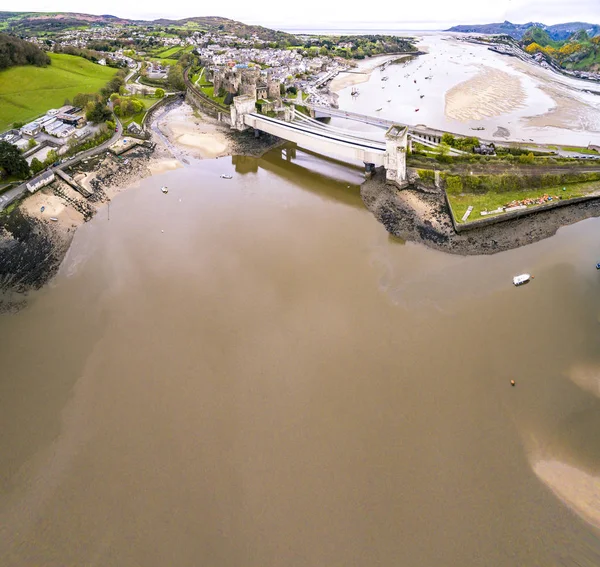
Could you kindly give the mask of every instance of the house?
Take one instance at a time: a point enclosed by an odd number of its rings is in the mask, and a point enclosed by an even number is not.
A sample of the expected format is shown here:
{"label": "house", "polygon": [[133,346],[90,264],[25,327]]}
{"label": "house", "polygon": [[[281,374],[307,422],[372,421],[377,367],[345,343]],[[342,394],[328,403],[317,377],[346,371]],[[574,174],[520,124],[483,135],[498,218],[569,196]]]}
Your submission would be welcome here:
{"label": "house", "polygon": [[105,58],[101,58],[103,59],[98,60],[98,64],[101,65],[105,66],[106,64],[106,60]]}
{"label": "house", "polygon": [[83,117],[71,114],[62,113],[57,115],[56,118],[62,122],[62,123],[71,125],[76,126],[84,121]]}
{"label": "house", "polygon": [[52,183],[55,179],[55,175],[53,171],[47,171],[27,183],[26,186],[29,192],[33,193],[43,187]]}
{"label": "house", "polygon": [[39,123],[35,121],[25,125],[21,128],[21,133],[24,135],[30,136],[34,136],[40,133],[42,128],[41,127]]}

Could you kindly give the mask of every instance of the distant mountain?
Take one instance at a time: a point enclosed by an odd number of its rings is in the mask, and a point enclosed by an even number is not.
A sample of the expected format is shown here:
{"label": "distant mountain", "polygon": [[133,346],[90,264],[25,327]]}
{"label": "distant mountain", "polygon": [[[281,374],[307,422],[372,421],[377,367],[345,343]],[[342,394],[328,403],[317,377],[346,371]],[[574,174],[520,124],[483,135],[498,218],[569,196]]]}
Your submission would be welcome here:
{"label": "distant mountain", "polygon": [[479,25],[459,25],[446,30],[451,32],[476,33],[495,35],[508,35],[516,39],[521,40],[526,33],[532,28],[538,28],[546,32],[551,40],[558,41],[564,40],[568,38],[574,33],[582,30],[586,31],[590,38],[600,34],[600,25],[581,22],[575,22],[559,24],[548,26],[544,24],[531,22],[524,24],[516,24],[506,21],[502,23],[495,23]]}
{"label": "distant mountain", "polygon": [[161,19],[150,21],[125,19],[110,15],[94,15],[79,13],[55,12],[0,12],[0,30],[21,34],[47,32],[57,32],[72,28],[94,25],[137,25],[171,27],[183,27],[189,30],[214,31],[222,31],[240,36],[246,35],[250,36],[255,35],[265,41],[288,40],[295,44],[295,37],[290,34],[260,26],[249,25],[229,19],[220,17],[192,17],[179,20]]}

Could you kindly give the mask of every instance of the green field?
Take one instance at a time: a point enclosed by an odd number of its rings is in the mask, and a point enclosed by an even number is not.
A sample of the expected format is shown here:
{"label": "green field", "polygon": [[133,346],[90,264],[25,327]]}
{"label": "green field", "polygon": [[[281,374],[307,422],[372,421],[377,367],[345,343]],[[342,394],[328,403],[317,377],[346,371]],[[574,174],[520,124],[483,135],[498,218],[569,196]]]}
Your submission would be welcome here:
{"label": "green field", "polygon": [[[480,211],[492,211],[509,203],[514,200],[521,200],[529,198],[538,198],[544,195],[557,196],[564,200],[587,195],[600,191],[600,182],[588,182],[568,184],[561,186],[538,189],[501,192],[492,191],[482,194],[463,193],[458,195],[447,193],[457,223],[463,224],[461,220],[469,206],[474,206],[473,210],[467,222],[488,218],[488,216],[482,216]],[[533,209],[535,205],[527,207]]]}
{"label": "green field", "polygon": [[[162,99],[146,96],[135,96],[134,98],[140,101],[144,104],[144,110],[131,116],[125,118],[121,118],[121,122],[125,128],[132,122],[135,122],[141,125],[143,119],[148,110]],[[126,100],[127,97],[122,97],[121,96],[122,100]]]}
{"label": "green field", "polygon": [[0,132],[6,130],[15,122],[26,122],[34,119],[52,108],[57,108],[63,105],[65,99],[71,99],[78,93],[95,93],[116,75],[115,69],[95,64],[85,59],[76,56],[50,53],[52,64],[44,68],[29,66],[14,67],[0,72]]}

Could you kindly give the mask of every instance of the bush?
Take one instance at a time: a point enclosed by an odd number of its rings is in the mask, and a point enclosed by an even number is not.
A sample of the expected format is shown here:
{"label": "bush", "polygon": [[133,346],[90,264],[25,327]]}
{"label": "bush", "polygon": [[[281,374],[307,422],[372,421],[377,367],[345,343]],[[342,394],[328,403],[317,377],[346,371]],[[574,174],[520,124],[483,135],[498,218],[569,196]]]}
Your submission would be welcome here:
{"label": "bush", "polygon": [[419,179],[426,183],[435,183],[435,173],[433,170],[429,170],[419,169],[417,172]]}
{"label": "bush", "polygon": [[446,189],[448,193],[453,194],[459,194],[463,192],[463,184],[460,176],[446,176]]}
{"label": "bush", "polygon": [[526,155],[520,155],[519,158],[519,162],[523,164],[533,164],[535,159],[534,155],[531,151]]}
{"label": "bush", "polygon": [[164,89],[160,88],[157,88],[154,94],[156,98],[162,98],[165,96],[165,92]]}
{"label": "bush", "polygon": [[34,175],[38,173],[42,170],[44,169],[44,164],[37,158],[33,158],[30,167],[31,170]]}

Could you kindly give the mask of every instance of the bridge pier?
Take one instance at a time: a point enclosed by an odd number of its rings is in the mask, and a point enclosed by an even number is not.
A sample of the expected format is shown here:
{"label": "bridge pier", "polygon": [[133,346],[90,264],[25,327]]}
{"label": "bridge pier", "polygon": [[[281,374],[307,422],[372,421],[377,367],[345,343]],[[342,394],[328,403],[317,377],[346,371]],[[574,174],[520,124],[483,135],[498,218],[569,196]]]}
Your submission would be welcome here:
{"label": "bridge pier", "polygon": [[395,125],[389,128],[385,135],[386,139],[386,149],[384,161],[384,166],[386,170],[386,183],[395,185],[399,188],[405,188],[408,184],[406,162],[406,154],[408,139],[408,127]]}

